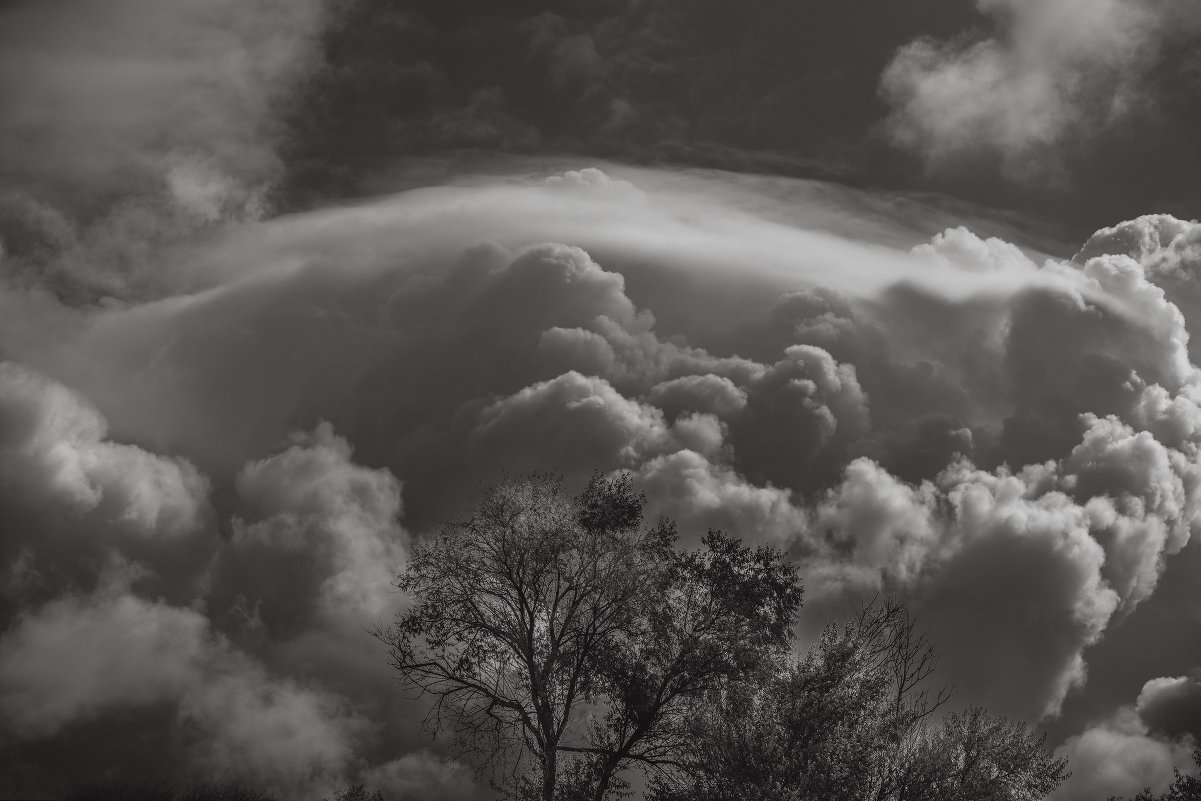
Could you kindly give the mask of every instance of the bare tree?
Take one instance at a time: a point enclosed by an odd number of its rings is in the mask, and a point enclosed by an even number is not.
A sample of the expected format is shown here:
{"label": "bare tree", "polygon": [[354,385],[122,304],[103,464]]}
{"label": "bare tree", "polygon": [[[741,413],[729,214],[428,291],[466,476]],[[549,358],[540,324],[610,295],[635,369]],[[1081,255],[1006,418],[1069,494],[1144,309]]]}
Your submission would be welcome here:
{"label": "bare tree", "polygon": [[917,627],[907,608],[896,600],[876,598],[862,609],[851,630],[850,640],[866,650],[868,670],[881,671],[886,680],[890,705],[881,718],[883,736],[888,746],[877,762],[878,772],[875,799],[882,801],[898,796],[907,767],[911,765],[913,753],[921,728],[930,716],[950,699],[952,689],[940,686],[931,694],[926,682],[937,669],[938,654],[928,635]]}
{"label": "bare tree", "polygon": [[795,569],[774,551],[745,549],[735,540],[711,532],[703,552],[685,553],[675,550],[676,530],[668,521],[642,527],[643,497],[634,493],[628,477],[594,477],[581,496],[571,499],[554,476],[536,475],[527,479],[506,481],[488,491],[469,518],[446,527],[433,541],[417,547],[396,586],[413,597],[415,605],[375,635],[388,645],[391,663],[401,679],[434,698],[429,724],[436,730],[448,726],[466,751],[481,755],[486,763],[503,754],[514,754],[512,778],[521,790],[520,762],[530,756],[538,767],[532,794],[546,801],[556,798],[566,758],[570,790],[600,800],[615,786],[614,776],[630,763],[659,769],[672,765],[683,701],[714,688],[719,680],[753,669],[770,653],[786,647],[800,595]]}

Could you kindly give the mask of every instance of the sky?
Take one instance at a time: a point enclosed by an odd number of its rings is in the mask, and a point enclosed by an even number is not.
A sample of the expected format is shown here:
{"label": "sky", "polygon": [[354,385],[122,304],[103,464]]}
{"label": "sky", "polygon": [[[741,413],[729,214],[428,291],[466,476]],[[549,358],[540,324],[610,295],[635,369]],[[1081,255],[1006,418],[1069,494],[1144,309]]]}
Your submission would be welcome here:
{"label": "sky", "polygon": [[806,587],[797,647],[857,602],[881,592],[905,599],[937,642],[956,706],[979,703],[1040,728],[1074,774],[1053,798],[1078,801],[1166,786],[1201,731],[1201,453],[1201,244],[1201,12],[1192,0],[562,0],[5,0],[0,14],[0,795],[39,797],[81,778],[233,776],[293,799],[319,799],[351,781],[430,800],[491,797],[467,761],[420,729],[426,706],[400,692],[368,627],[407,603],[390,585],[410,550],[506,471],[558,470],[576,487],[595,470],[630,472],[655,514],[673,516],[690,547],[712,526],[787,551]]}

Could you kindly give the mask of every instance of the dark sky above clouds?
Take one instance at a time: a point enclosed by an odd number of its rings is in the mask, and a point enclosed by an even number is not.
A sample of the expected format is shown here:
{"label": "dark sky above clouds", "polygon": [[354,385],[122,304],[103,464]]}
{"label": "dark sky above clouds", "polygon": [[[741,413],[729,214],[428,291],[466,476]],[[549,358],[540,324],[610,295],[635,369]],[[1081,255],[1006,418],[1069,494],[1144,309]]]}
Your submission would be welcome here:
{"label": "dark sky above clouds", "polygon": [[1201,13],[1192,0],[488,0],[10,0],[0,3],[0,795],[48,793],[75,777],[228,775],[258,782],[288,798],[320,798],[350,780],[431,799],[489,798],[468,765],[420,730],[421,704],[398,694],[381,652],[362,629],[407,602],[388,588],[409,548],[504,470],[556,469],[577,483],[594,470],[625,470],[692,543],[711,525],[790,551],[806,581],[801,643],[857,600],[884,590],[907,600],[940,644],[957,705],[977,702],[1042,727],[1076,773],[1055,798],[1081,801],[1165,784],[1201,732],[1201,421],[1201,211]]}
{"label": "dark sky above clouds", "polygon": [[911,0],[903,3],[874,0],[711,0],[519,2],[358,0],[338,7],[320,40],[320,65],[284,113],[290,126],[283,148],[296,194],[353,186],[399,156],[457,147],[524,152],[567,152],[839,179],[872,186],[939,191],[1043,215],[1089,229],[1154,208],[1187,214],[1198,198],[1194,176],[1201,167],[1193,140],[1201,118],[1201,64],[1198,60],[1196,10],[1188,0]]}

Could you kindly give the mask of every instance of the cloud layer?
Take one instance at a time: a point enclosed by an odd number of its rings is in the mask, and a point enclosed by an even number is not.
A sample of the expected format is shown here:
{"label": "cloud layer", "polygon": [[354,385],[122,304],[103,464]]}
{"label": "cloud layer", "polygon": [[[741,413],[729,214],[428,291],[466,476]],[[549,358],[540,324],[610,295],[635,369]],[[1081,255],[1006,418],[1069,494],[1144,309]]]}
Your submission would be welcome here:
{"label": "cloud layer", "polygon": [[[594,469],[630,471],[655,512],[675,516],[689,544],[711,526],[790,551],[807,582],[806,631],[851,602],[883,590],[908,599],[942,644],[944,677],[968,700],[1032,721],[1052,719],[1088,687],[1090,649],[1153,597],[1166,563],[1189,545],[1201,518],[1201,375],[1191,360],[1189,328],[1197,318],[1197,224],[1151,216],[1097,233],[1074,260],[1053,259],[955,227],[925,243],[901,221],[809,184],[754,186],[722,176],[586,170],[543,181],[517,177],[415,191],[369,204],[232,227],[172,263],[161,298],[72,307],[24,280],[0,288],[0,508],[5,530],[0,670],[6,737],[33,773],[7,776],[9,784],[51,782],[40,770],[61,743],[115,717],[166,733],[157,764],[170,773],[230,771],[290,794],[317,796],[350,779],[455,798],[474,788],[469,770],[422,739],[419,704],[396,696],[381,655],[362,630],[406,603],[388,587],[410,546],[505,470],[556,469],[578,483]],[[1170,713],[1192,698],[1192,679],[1161,679],[1153,657],[1133,714],[1079,732],[1064,748],[1083,763],[1143,742],[1149,757],[1125,775],[1132,782],[1167,775],[1191,729]]]}

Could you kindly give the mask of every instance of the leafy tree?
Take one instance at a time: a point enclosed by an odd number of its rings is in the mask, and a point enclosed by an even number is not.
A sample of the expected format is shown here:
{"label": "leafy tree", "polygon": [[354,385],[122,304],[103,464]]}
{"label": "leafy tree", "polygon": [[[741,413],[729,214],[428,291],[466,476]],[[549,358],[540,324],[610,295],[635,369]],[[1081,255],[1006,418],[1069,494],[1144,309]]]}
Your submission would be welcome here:
{"label": "leafy tree", "polygon": [[59,798],[72,801],[277,801],[273,797],[251,786],[229,780],[210,779],[188,784],[178,784],[167,781],[141,780],[123,780],[116,777],[84,782],[76,785]]}
{"label": "leafy tree", "polygon": [[702,552],[674,552],[666,570],[659,573],[651,598],[631,628],[615,633],[598,653],[597,675],[608,706],[602,721],[593,724],[591,747],[563,746],[563,750],[593,755],[595,770],[592,799],[602,801],[621,765],[633,762],[653,771],[685,768],[678,756],[686,750],[691,734],[687,713],[692,701],[719,690],[731,681],[754,675],[787,645],[801,594],[794,567],[782,561],[781,555],[767,548],[747,549],[735,538],[711,530],[704,539]]}
{"label": "leafy tree", "polygon": [[[385,801],[382,792],[377,789],[374,793],[371,793],[364,784],[354,784],[335,791],[332,801]],[[323,801],[330,801],[330,799],[323,799]]]}
{"label": "leafy tree", "polygon": [[692,743],[684,758],[689,768],[685,782],[660,781],[653,790],[656,801],[863,801],[948,801],[964,799],[1030,799],[1043,797],[1064,779],[1064,761],[1053,759],[1024,725],[989,716],[979,708],[947,717],[939,728],[931,725],[933,715],[949,698],[949,691],[925,689],[937,663],[935,650],[901,604],[887,601],[868,604],[850,624],[829,627],[801,659],[782,659],[772,671],[749,681],[730,684],[694,706],[691,721]]}
{"label": "leafy tree", "polygon": [[[633,764],[656,772],[677,768],[689,701],[753,672],[786,648],[801,592],[794,567],[770,549],[748,549],[734,539],[711,531],[700,552],[677,551],[675,526],[666,520],[643,526],[644,497],[634,493],[628,476],[594,477],[580,497],[570,498],[556,477],[536,474],[524,480],[507,480],[487,491],[468,519],[448,525],[435,539],[416,547],[396,586],[414,598],[414,605],[375,635],[388,645],[391,664],[401,678],[435,700],[428,722],[435,731],[446,726],[464,748],[488,761],[516,750],[510,779],[516,793],[548,800],[571,797],[600,799],[620,788],[619,773]],[[527,756],[535,763],[533,780],[519,768]]]}
{"label": "leafy tree", "polygon": [[1046,797],[1066,779],[1066,760],[1054,757],[1047,749],[1045,735],[1037,736],[1020,722],[992,715],[977,706],[948,716],[940,728],[926,739],[924,769],[911,771],[911,779],[897,797],[917,799],[977,799],[981,801],[1032,801]]}

